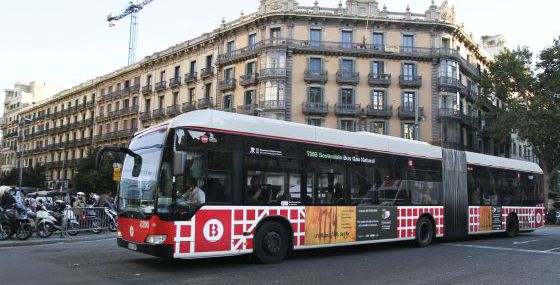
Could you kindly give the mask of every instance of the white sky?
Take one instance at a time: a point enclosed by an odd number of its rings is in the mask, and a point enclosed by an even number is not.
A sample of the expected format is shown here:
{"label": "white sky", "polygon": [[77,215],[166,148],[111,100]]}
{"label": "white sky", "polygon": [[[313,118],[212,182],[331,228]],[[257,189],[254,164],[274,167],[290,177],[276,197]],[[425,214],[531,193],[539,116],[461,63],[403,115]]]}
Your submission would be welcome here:
{"label": "white sky", "polygon": [[[127,64],[129,24],[128,18],[122,20],[113,28],[109,28],[105,19],[107,14],[120,12],[130,0],[2,0],[0,4],[0,101],[3,102],[4,89],[13,87],[15,81],[37,81],[56,82],[61,88],[66,89],[85,81],[110,72]],[[477,40],[483,35],[505,34],[509,47],[515,48],[520,45],[527,45],[535,52],[551,45],[553,38],[560,36],[560,25],[557,21],[560,1],[552,0],[450,0],[456,7],[458,23],[464,23],[467,32],[472,32]],[[237,18],[242,10],[247,14],[257,11],[259,0],[156,0],[141,10],[139,20],[138,59],[217,28],[224,16],[227,21]],[[405,11],[406,5],[410,4],[412,12],[424,13],[432,0],[386,0],[379,3],[381,8],[385,2],[389,11]],[[319,0],[319,6],[336,7],[339,0]],[[299,0],[300,5],[311,6],[315,0]],[[441,4],[442,0],[436,0],[436,4]]]}

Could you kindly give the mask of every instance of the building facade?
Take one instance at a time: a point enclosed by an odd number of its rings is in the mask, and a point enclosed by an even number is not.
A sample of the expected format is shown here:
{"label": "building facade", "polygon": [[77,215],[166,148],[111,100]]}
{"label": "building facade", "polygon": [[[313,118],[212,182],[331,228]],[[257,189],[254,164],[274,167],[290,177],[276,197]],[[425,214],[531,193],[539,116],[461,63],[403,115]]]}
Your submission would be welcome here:
{"label": "building facade", "polygon": [[[352,0],[333,8],[315,6],[305,7],[292,0],[261,0],[259,11],[222,24],[213,31],[147,57],[138,63],[82,84],[19,112],[20,116],[31,121],[14,136],[25,137],[25,141],[17,146],[24,148],[25,166],[45,164],[51,180],[70,179],[79,160],[86,156],[89,149],[106,145],[125,145],[134,132],[195,109],[210,108],[351,131],[366,131],[419,140],[446,147],[506,156],[510,153],[509,147],[497,145],[485,132],[486,127],[475,104],[479,90],[472,78],[484,72],[489,56],[456,21],[454,8],[445,1],[439,6],[432,2],[425,13],[391,12],[374,0]],[[487,109],[499,106],[497,101],[487,103]]]}

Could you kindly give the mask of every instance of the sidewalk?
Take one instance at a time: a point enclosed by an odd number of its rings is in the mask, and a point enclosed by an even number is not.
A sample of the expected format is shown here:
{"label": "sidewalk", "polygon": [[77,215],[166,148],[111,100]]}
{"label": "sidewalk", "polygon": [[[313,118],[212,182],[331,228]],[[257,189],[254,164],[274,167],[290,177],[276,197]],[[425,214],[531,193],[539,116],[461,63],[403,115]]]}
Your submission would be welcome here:
{"label": "sidewalk", "polygon": [[21,241],[14,237],[10,239],[4,241],[0,241],[0,248],[12,247],[31,246],[40,245],[57,244],[70,243],[101,240],[108,239],[116,239],[117,235],[116,233],[106,231],[99,234],[87,233],[81,233],[75,236],[68,236],[61,238],[59,233],[54,233],[51,237],[43,239],[38,237],[34,235],[29,239],[25,241]]}

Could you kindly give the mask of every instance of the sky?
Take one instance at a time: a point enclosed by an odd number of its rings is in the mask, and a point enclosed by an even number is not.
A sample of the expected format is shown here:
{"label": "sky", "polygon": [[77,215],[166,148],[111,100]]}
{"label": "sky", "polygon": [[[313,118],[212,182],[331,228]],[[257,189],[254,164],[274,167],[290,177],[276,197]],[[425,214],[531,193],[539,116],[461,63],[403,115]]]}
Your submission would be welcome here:
{"label": "sky", "polygon": [[[126,65],[128,56],[129,18],[121,19],[114,28],[109,28],[105,17],[111,13],[116,14],[126,7],[130,0],[0,0],[0,102],[4,100],[4,89],[12,88],[15,81],[27,82],[32,81],[55,83],[62,89],[70,88],[83,82],[108,73]],[[472,32],[477,40],[483,35],[505,34],[509,47],[528,46],[534,53],[551,45],[554,38],[560,37],[560,28],[556,14],[560,9],[560,0],[449,0],[450,5],[455,5],[458,23],[464,23],[466,32]],[[146,56],[215,29],[220,25],[222,17],[229,21],[238,18],[242,10],[247,14],[256,11],[260,0],[155,0],[144,8],[139,14],[139,25],[137,59],[141,59]],[[425,13],[432,0],[379,0],[381,8],[385,3],[389,11],[404,12],[408,3],[412,12]],[[336,7],[339,0],[319,0],[319,6]],[[312,7],[314,0],[299,0],[300,5]],[[438,5],[444,0],[435,0]]]}

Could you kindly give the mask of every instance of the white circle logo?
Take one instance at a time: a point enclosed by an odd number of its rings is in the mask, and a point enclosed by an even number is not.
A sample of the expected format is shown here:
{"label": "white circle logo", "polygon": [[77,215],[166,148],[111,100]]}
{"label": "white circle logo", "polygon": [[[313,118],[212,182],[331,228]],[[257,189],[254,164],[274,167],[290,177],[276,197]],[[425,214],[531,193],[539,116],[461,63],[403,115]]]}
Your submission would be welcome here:
{"label": "white circle logo", "polygon": [[537,223],[538,224],[542,223],[541,222],[542,216],[541,218],[541,213],[537,213],[536,217]]}
{"label": "white circle logo", "polygon": [[211,242],[215,242],[221,239],[224,233],[224,229],[223,225],[219,220],[215,219],[210,219],[212,220],[207,221],[203,228],[203,232],[204,236],[207,240]]}
{"label": "white circle logo", "polygon": [[132,238],[134,235],[134,230],[133,226],[130,226],[129,233]]}

